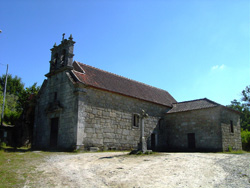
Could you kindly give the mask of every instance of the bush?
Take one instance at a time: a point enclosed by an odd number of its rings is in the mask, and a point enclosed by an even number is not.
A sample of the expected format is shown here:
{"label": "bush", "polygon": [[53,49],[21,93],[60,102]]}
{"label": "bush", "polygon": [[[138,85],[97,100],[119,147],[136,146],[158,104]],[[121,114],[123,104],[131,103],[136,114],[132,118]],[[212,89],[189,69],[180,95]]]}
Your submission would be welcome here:
{"label": "bush", "polygon": [[14,125],[16,121],[17,121],[20,116],[20,112],[14,111],[6,110],[4,114],[4,122],[8,123],[6,124]]}
{"label": "bush", "polygon": [[243,149],[243,150],[250,151],[250,131],[246,130],[241,130],[242,145]]}
{"label": "bush", "polygon": [[228,148],[228,152],[232,152],[232,147],[230,145]]}
{"label": "bush", "polygon": [[6,143],[4,142],[0,142],[0,147],[1,149],[6,147]]}

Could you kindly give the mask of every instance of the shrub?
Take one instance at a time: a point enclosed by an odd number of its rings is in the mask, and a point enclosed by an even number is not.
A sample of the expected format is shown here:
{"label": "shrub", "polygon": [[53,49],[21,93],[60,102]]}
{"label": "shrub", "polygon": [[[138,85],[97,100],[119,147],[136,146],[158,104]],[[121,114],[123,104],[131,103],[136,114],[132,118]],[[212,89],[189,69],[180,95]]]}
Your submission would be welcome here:
{"label": "shrub", "polygon": [[246,130],[241,130],[241,134],[242,144],[243,150],[250,151],[250,131]]}
{"label": "shrub", "polygon": [[1,141],[0,146],[1,149],[6,147],[6,143],[4,142],[2,142]]}
{"label": "shrub", "polygon": [[144,154],[148,155],[153,154],[153,152],[148,150],[148,152],[147,150]]}
{"label": "shrub", "polygon": [[230,146],[228,146],[228,151],[231,152],[232,152],[232,147]]}
{"label": "shrub", "polygon": [[14,111],[6,110],[4,114],[4,121],[8,124],[14,125],[16,121],[17,121],[20,116],[20,112]]}

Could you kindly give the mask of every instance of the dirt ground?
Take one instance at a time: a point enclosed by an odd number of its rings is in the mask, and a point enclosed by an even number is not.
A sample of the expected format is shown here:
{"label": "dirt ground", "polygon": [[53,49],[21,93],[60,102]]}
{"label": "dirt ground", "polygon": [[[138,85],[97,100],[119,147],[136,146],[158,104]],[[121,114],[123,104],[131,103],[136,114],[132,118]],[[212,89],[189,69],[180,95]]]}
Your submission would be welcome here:
{"label": "dirt ground", "polygon": [[127,187],[131,188],[158,187],[186,187],[191,188],[206,187],[250,187],[250,154],[239,154],[241,155],[231,154],[201,153],[165,153],[143,156],[128,155],[124,152],[99,152],[95,153],[69,154],[62,154],[48,157],[45,162],[39,165],[37,169],[41,174],[41,180],[36,183],[37,187],[81,187],[85,188],[108,187]]}

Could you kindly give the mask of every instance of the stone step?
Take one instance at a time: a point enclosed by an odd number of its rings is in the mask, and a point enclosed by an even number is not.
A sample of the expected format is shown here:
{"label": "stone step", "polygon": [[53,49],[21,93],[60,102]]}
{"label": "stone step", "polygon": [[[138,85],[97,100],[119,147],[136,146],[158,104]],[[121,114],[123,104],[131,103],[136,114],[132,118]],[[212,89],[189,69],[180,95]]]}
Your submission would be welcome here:
{"label": "stone step", "polygon": [[96,152],[99,151],[99,148],[97,147],[91,147],[88,149],[92,152]]}

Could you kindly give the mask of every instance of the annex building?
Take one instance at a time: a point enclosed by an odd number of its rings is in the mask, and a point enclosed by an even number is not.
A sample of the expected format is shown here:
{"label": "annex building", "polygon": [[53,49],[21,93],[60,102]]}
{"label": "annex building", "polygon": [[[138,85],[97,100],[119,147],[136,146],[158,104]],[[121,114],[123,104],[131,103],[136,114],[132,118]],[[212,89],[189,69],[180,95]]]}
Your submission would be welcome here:
{"label": "annex building", "polygon": [[178,102],[166,91],[111,73],[93,67],[73,60],[73,55],[74,42],[72,36],[67,39],[63,39],[59,45],[55,44],[51,50],[50,71],[45,75],[47,78],[43,83],[39,92],[35,115],[33,147],[37,149],[51,149],[72,150],[81,148],[88,149],[91,147],[97,147],[104,150],[110,149],[125,150],[136,149],[140,141],[140,135],[141,113],[142,109],[148,114],[148,118],[145,118],[145,136],[148,149],[163,151],[167,151],[171,150],[178,151],[224,151],[231,147],[236,150],[242,149],[241,143],[240,126],[240,118],[239,113],[233,110],[205,98],[191,101],[182,102]]}

